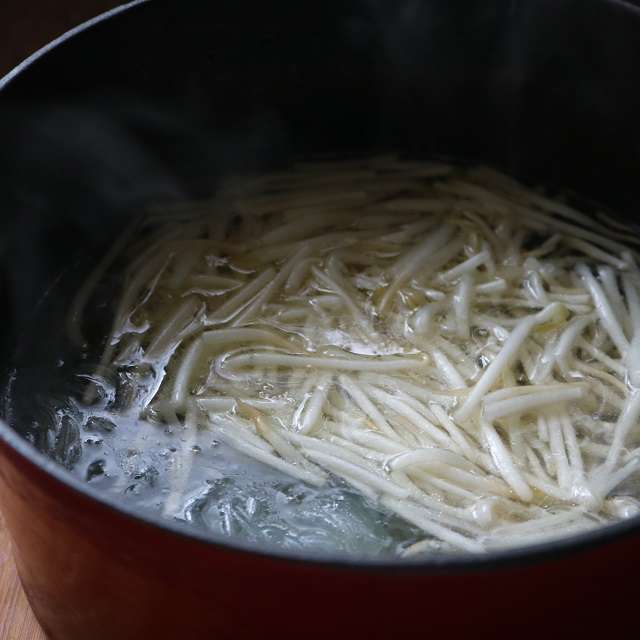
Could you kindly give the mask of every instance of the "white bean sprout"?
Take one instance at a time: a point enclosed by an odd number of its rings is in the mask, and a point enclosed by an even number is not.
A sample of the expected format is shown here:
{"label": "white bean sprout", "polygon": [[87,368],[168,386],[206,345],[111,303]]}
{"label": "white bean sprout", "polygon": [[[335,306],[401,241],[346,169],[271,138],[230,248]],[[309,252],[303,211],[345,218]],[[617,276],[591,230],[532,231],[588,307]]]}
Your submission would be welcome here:
{"label": "white bean sprout", "polygon": [[[378,505],[420,528],[426,537],[406,554],[427,553],[434,537],[448,548],[477,553],[491,548],[533,543],[638,513],[637,503],[626,493],[640,466],[640,300],[636,250],[621,243],[621,227],[600,216],[600,221],[486,168],[465,169],[379,158],[343,164],[319,163],[253,179],[229,180],[209,206],[185,205],[176,213],[153,214],[158,228],[127,274],[102,364],[113,362],[118,352],[127,353],[132,369],[154,366],[159,380],[139,411],[193,417],[218,440],[286,474],[317,486],[340,478]],[[84,341],[81,320],[93,287],[130,241],[133,226],[84,285],[70,311],[69,326],[75,341]],[[125,349],[133,335],[135,348]]]}

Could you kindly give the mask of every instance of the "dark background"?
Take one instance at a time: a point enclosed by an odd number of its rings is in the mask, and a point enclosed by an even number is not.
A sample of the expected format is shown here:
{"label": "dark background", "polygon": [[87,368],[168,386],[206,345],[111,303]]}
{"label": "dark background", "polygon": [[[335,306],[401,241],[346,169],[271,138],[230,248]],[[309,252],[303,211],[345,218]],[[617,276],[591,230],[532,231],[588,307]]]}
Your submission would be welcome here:
{"label": "dark background", "polygon": [[28,2],[21,0],[0,0],[0,76],[5,74],[22,60],[39,48],[74,26],[123,2],[117,0],[32,0]]}

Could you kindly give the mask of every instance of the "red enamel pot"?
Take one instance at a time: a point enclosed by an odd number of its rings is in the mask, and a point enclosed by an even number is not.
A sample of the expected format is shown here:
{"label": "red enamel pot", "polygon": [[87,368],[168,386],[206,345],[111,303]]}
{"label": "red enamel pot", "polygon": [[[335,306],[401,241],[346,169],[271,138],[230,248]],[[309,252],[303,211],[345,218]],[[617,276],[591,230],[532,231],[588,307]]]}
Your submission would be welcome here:
{"label": "red enamel pot", "polygon": [[[155,0],[128,4],[76,29],[40,51],[0,81],[0,181],[4,198],[0,238],[1,347],[5,401],[22,366],[35,396],[50,387],[53,374],[49,367],[70,293],[50,285],[79,256],[99,256],[131,209],[159,197],[206,193],[226,171],[271,169],[303,155],[394,149],[415,157],[445,156],[492,163],[527,181],[565,187],[616,209],[634,225],[640,200],[640,11],[632,2],[593,0],[470,1],[362,0],[301,3],[279,2]],[[548,544],[475,556],[449,556],[401,561],[330,558],[252,548],[230,539],[211,539],[166,520],[139,513],[81,483],[46,456],[33,426],[6,401],[0,426],[0,503],[12,537],[20,576],[37,617],[52,640],[106,640],[198,638],[404,637],[409,635],[459,637],[551,636],[592,631],[616,633],[632,630],[640,556],[640,518]],[[38,336],[25,349],[25,336]]]}

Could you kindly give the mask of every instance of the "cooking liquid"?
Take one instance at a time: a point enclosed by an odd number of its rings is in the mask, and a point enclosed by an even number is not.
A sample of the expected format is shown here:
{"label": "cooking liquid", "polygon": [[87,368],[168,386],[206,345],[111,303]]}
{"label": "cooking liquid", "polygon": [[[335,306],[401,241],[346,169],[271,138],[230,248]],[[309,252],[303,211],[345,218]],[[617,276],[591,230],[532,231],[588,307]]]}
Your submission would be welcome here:
{"label": "cooking liquid", "polygon": [[[560,271],[572,253],[548,251],[534,265],[529,254],[553,235],[521,229],[501,213],[499,204],[487,204],[497,222],[490,233],[474,213],[472,202],[438,185],[460,175],[444,165],[400,166],[373,179],[366,167],[309,168],[306,175],[273,189],[233,185],[214,201],[150,215],[106,271],[102,281],[125,283],[101,363],[73,376],[69,398],[47,400],[38,412],[39,445],[77,477],[139,510],[162,516],[206,532],[263,547],[356,555],[399,555],[418,543],[421,551],[456,551],[460,548],[388,507],[385,490],[341,473],[312,448],[305,462],[292,458],[296,470],[325,478],[319,486],[246,454],[262,440],[270,457],[287,460],[261,430],[262,419],[278,434],[302,435],[288,444],[303,452],[313,436],[335,447],[345,446],[350,428],[388,437],[360,394],[364,393],[406,449],[442,449],[444,441],[471,442],[471,435],[447,426],[499,352],[518,321],[549,305],[550,280],[571,304],[542,325],[515,365],[502,375],[500,387],[531,385],[547,336],[555,339],[574,317],[592,312],[593,305],[574,279]],[[577,495],[569,502],[536,488],[525,506],[496,469],[486,443],[478,437],[470,474],[484,479],[478,489],[446,477],[430,485],[428,470],[410,478],[427,495],[430,516],[441,514],[451,531],[471,541],[485,538],[495,524],[494,506],[504,498],[512,511],[505,519],[508,526],[527,523],[529,510],[541,509],[567,519],[564,532],[584,530],[635,511],[635,502],[626,502],[613,514],[611,505],[574,510],[581,500]],[[623,402],[609,402],[604,391],[594,400],[584,399],[564,410],[583,449],[587,492],[589,471],[602,463],[589,452],[610,446]],[[500,422],[497,432],[515,454],[535,449],[533,418],[526,413],[510,426]],[[347,453],[384,477],[395,450],[367,449],[362,441],[352,441]],[[385,298],[406,265],[401,260],[429,234],[440,236],[393,296]],[[441,276],[484,250],[492,256],[473,270],[472,280]],[[235,327],[265,332],[259,339],[230,338],[195,348],[204,335],[231,335]],[[520,285],[516,302],[500,292],[501,274],[512,271]],[[464,327],[460,327],[459,296],[474,287],[474,305]],[[594,322],[589,342],[609,353],[612,348],[602,327]],[[637,490],[633,473],[608,496],[625,496]],[[343,362],[335,369],[295,361],[304,357]],[[590,376],[575,367],[561,382],[581,382]],[[543,451],[538,458],[551,477],[560,473],[557,461],[545,461]],[[236,445],[237,428],[250,433],[248,449]],[[232,302],[262,276],[264,280],[239,304]],[[190,357],[193,361],[180,396],[181,369]],[[511,544],[537,541],[516,529]],[[470,515],[467,528],[458,527],[454,511]],[[425,431],[421,419],[432,424],[440,441]],[[401,474],[384,478],[406,488]],[[420,405],[410,389],[425,389]],[[551,523],[546,538],[563,534]],[[504,247],[489,247],[487,237],[504,243]],[[317,400],[321,405],[314,420],[309,417]],[[285,355],[284,366],[268,359]],[[548,373],[547,382],[558,382],[558,374]],[[547,281],[540,292],[540,272]],[[412,410],[403,414],[396,402]],[[91,304],[83,313],[91,320]]]}

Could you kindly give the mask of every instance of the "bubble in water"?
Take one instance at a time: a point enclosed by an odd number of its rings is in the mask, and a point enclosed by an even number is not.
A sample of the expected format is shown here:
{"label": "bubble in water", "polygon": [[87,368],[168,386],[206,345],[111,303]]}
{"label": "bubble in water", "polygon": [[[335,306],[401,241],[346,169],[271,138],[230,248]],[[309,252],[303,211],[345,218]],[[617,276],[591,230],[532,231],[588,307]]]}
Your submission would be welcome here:
{"label": "bubble in water", "polygon": [[90,482],[96,478],[101,476],[105,474],[106,461],[103,459],[92,461],[87,468],[85,476],[86,481]]}
{"label": "bubble in water", "polygon": [[56,432],[53,445],[53,455],[54,459],[67,468],[71,469],[80,458],[82,453],[82,449],[78,425],[78,421],[76,417],[62,412],[57,413],[58,422],[55,426]]}
{"label": "bubble in water", "polygon": [[108,434],[112,432],[116,429],[116,425],[113,421],[103,417],[92,416],[88,418],[84,426],[85,430],[92,431],[96,431]]}
{"label": "bubble in water", "polygon": [[133,476],[137,480],[141,480],[151,486],[154,486],[159,476],[158,470],[153,466],[146,466]]}

